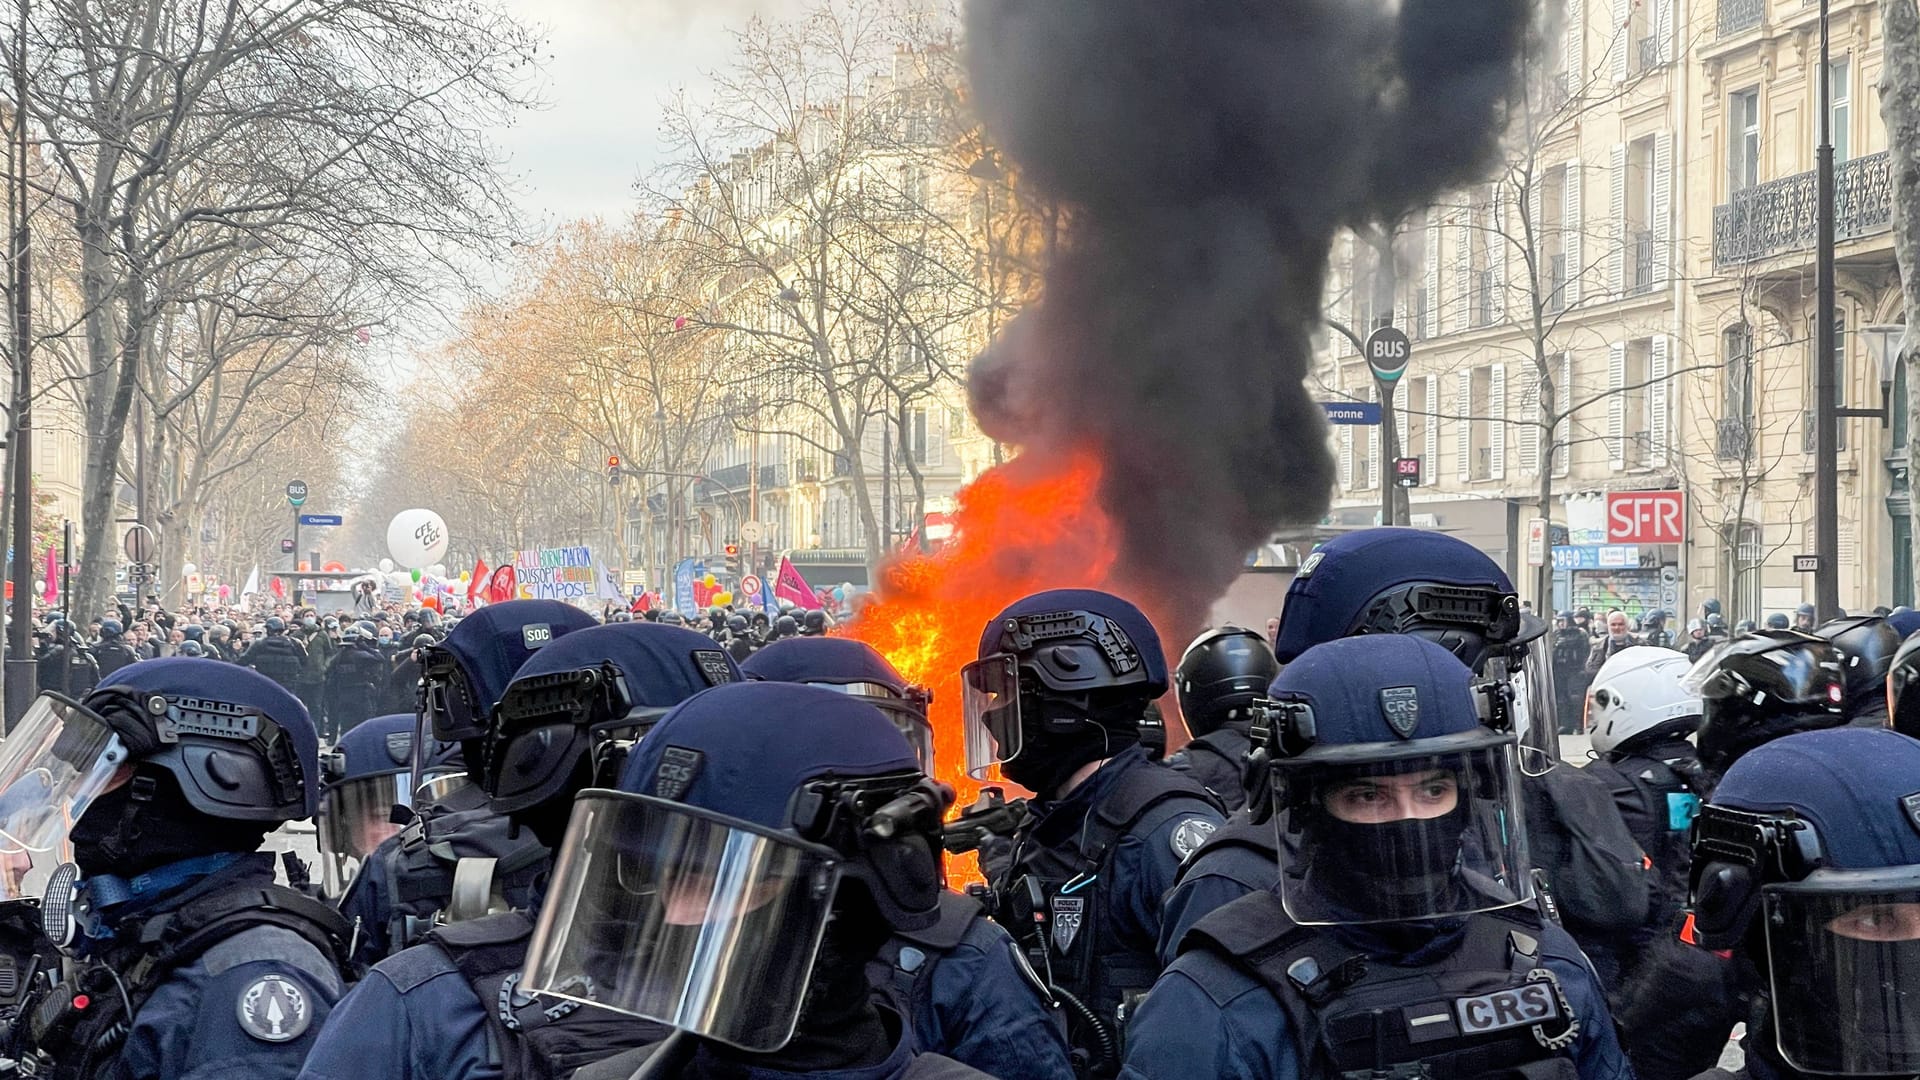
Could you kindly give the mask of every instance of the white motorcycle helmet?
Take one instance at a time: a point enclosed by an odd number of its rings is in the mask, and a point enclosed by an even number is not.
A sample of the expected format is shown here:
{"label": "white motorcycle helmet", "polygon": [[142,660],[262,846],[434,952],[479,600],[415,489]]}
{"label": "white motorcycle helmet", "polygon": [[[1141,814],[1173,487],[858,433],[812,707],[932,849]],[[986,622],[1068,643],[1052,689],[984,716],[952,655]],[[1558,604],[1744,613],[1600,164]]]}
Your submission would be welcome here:
{"label": "white motorcycle helmet", "polygon": [[1601,666],[1588,692],[1586,706],[1592,749],[1598,755],[1612,754],[1631,739],[1657,731],[1663,734],[1688,734],[1698,727],[1702,714],[1701,699],[1682,690],[1681,681],[1693,666],[1684,654],[1663,647],[1633,646],[1616,653]]}

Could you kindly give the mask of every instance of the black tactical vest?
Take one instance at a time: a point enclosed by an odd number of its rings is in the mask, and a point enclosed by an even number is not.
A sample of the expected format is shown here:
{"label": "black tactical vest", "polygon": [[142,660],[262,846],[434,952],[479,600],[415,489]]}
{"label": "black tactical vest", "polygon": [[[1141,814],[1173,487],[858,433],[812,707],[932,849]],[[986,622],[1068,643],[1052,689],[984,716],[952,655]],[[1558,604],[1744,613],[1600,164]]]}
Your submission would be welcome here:
{"label": "black tactical vest", "polygon": [[118,926],[114,944],[102,956],[77,968],[67,979],[27,1003],[9,1034],[10,1055],[18,1058],[18,1076],[89,1080],[105,1070],[118,1054],[140,1009],[167,978],[225,940],[255,927],[279,927],[301,936],[350,978],[346,956],[350,927],[334,908],[291,889],[271,883],[230,889],[208,895],[179,908]]}
{"label": "black tactical vest", "polygon": [[1248,799],[1245,758],[1252,742],[1246,733],[1231,725],[1191,740],[1168,762],[1178,771],[1183,771],[1207,788],[1226,811],[1230,813],[1245,807]]}
{"label": "black tactical vest", "polygon": [[1180,952],[1205,951],[1257,980],[1271,992],[1285,1012],[1301,1053],[1303,1080],[1472,1080],[1496,1077],[1573,1080],[1576,1075],[1569,1051],[1580,1025],[1555,975],[1539,961],[1541,921],[1529,908],[1511,908],[1467,917],[1460,946],[1428,966],[1404,967],[1373,960],[1320,929],[1293,925],[1276,893],[1249,894],[1202,919],[1180,943]]}
{"label": "black tactical vest", "polygon": [[503,1080],[565,1080],[581,1067],[636,1047],[660,1042],[670,1029],[635,1017],[559,998],[521,993],[517,988],[534,924],[526,915],[514,912],[439,926],[424,938],[447,956],[467,981],[486,1014],[491,1056],[501,1065]]}
{"label": "black tactical vest", "polygon": [[1176,816],[1192,812],[1192,803],[1215,805],[1205,789],[1188,777],[1144,759],[1126,770],[1065,842],[1050,848],[1035,841],[1033,822],[1019,836],[1007,882],[996,890],[1000,908],[996,918],[1026,948],[1030,961],[1067,1005],[1071,1044],[1093,1056],[1096,1075],[1104,1061],[1117,1068],[1123,1051],[1118,1039],[1132,1008],[1143,998],[1161,971],[1151,941],[1137,949],[1116,938],[1108,905],[1110,882],[1103,881],[1115,843],[1126,834],[1150,832]]}
{"label": "black tactical vest", "polygon": [[984,911],[976,899],[947,891],[941,897],[939,921],[929,928],[910,932],[897,930],[867,967],[868,982],[887,999],[910,1027],[921,1009],[930,1006],[931,973],[937,962],[961,943],[975,918],[984,917]]}
{"label": "black tactical vest", "polygon": [[[467,805],[485,797],[475,788],[466,788],[452,796],[447,804],[415,817],[400,833],[387,868],[386,926],[391,953],[416,943],[438,922],[472,917],[487,912],[489,896],[516,908],[545,866],[548,852],[527,829],[516,835],[509,820],[485,807]],[[470,882],[485,894],[473,899],[458,896],[456,887]]]}

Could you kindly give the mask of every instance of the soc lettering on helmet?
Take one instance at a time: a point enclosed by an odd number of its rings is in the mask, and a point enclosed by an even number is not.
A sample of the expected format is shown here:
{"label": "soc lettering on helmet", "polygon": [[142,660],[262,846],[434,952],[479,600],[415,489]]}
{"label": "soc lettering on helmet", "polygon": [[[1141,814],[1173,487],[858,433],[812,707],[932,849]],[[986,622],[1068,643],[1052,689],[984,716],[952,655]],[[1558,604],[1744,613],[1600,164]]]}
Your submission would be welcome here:
{"label": "soc lettering on helmet", "polygon": [[552,632],[550,624],[539,623],[523,625],[523,646],[528,649],[537,649],[552,641]]}
{"label": "soc lettering on helmet", "polygon": [[294,981],[278,975],[265,975],[249,984],[241,993],[237,1006],[237,1017],[241,1027],[251,1038],[268,1043],[284,1043],[298,1038],[307,1031],[313,1018],[313,1011],[306,994]]}

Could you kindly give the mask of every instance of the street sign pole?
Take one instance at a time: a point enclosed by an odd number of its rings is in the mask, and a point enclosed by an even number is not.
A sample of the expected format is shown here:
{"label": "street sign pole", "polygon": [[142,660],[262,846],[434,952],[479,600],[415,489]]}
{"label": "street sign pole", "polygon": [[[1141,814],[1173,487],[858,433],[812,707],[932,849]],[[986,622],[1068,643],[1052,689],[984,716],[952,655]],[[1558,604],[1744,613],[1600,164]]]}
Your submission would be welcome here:
{"label": "street sign pole", "polygon": [[296,608],[302,603],[302,595],[298,573],[298,565],[300,518],[300,507],[306,502],[308,495],[308,486],[302,479],[290,480],[286,487],[286,496],[289,504],[293,511],[293,550],[290,569],[294,572],[292,591],[292,602]]}
{"label": "street sign pole", "polygon": [[1410,362],[1411,342],[1404,332],[1387,324],[1373,330],[1366,340],[1364,351],[1367,363],[1376,380],[1381,401],[1381,460],[1378,464],[1381,477],[1381,525],[1395,525],[1395,499],[1399,484],[1387,482],[1385,462],[1400,457],[1392,394]]}

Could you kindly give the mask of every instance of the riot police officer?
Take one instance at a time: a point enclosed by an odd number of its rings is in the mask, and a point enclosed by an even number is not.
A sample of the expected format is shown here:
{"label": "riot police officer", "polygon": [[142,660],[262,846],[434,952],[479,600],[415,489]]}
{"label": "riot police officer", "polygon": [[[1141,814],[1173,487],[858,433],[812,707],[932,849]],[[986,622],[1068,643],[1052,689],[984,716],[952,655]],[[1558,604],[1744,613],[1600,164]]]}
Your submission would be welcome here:
{"label": "riot police officer", "polygon": [[79,698],[90,692],[99,681],[100,669],[92,652],[77,635],[71,622],[57,615],[51,622],[51,640],[47,650],[38,657],[37,680],[40,689]]}
{"label": "riot police officer", "polygon": [[140,659],[139,655],[126,643],[124,626],[118,619],[104,619],[101,623],[98,645],[93,650],[101,676],[105,678]]}
{"label": "riot police officer", "polygon": [[307,657],[303,646],[287,634],[287,623],[279,616],[269,616],[264,623],[265,637],[253,643],[238,662],[257,671],[292,692],[299,687],[305,675]]}
{"label": "riot police officer", "polygon": [[1745,1069],[1733,1074],[1718,1069],[1702,1074],[1702,1080],[1799,1080],[1815,1076],[1910,1076],[1920,1071],[1920,1013],[1914,991],[1920,984],[1920,806],[1914,790],[1920,771],[1920,743],[1890,731],[1844,728],[1791,735],[1755,749],[1729,769],[1696,823],[1693,846],[1693,909],[1688,936],[1707,949],[1733,950],[1756,971],[1760,1005],[1747,1025]]}
{"label": "riot police officer", "polygon": [[1256,732],[1269,763],[1274,822],[1281,835],[1274,887],[1246,895],[1195,924],[1133,1021],[1123,1077],[1154,1080],[1201,1076],[1266,1078],[1555,1076],[1571,1072],[1587,1080],[1627,1080],[1633,1075],[1617,1043],[1601,985],[1572,939],[1535,909],[1511,716],[1497,681],[1483,723],[1474,674],[1446,649],[1413,635],[1388,635],[1375,640],[1348,638],[1306,649],[1282,669]]}
{"label": "riot police officer", "polygon": [[1663,610],[1655,609],[1647,613],[1642,620],[1642,639],[1645,645],[1671,649],[1674,643],[1673,633],[1667,627],[1667,614]]}
{"label": "riot police officer", "polygon": [[[547,848],[492,810],[483,792],[470,786],[438,791],[421,791],[457,746],[462,767],[477,768],[482,762],[492,713],[516,671],[543,647],[598,623],[577,608],[552,600],[519,600],[490,605],[460,623],[425,655],[410,770],[416,793],[405,828],[375,849],[341,902],[341,912],[356,922],[360,932],[358,959],[368,964],[411,944],[438,920],[483,912],[497,899],[511,907],[530,904],[535,880],[545,869]],[[455,886],[464,869],[474,897],[455,906]]]}
{"label": "riot police officer", "polygon": [[617,789],[583,793],[526,961],[527,990],[585,1001],[679,1032],[666,1042],[580,1070],[578,1078],[629,1077],[643,1060],[651,1077],[672,1078],[842,1076],[886,1080],[962,1080],[986,1075],[920,1048],[903,1018],[868,990],[866,969],[892,933],[925,930],[942,916],[941,817],[953,793],[925,776],[898,729],[860,697],[807,686],[760,682],[719,688],[696,696],[667,715],[631,755]]}
{"label": "riot police officer", "polygon": [[1252,701],[1262,697],[1280,667],[1267,641],[1254,631],[1235,626],[1223,626],[1203,633],[1186,649],[1174,675],[1181,714],[1193,739],[1165,762],[1171,768],[1186,772],[1206,787],[1228,812],[1240,809],[1248,801],[1243,775],[1248,751]]}
{"label": "riot police officer", "polygon": [[976,777],[998,763],[1007,778],[1035,793],[1033,812],[1016,836],[1010,865],[991,875],[1002,925],[1013,931],[1068,1006],[1075,1046],[1091,1056],[1090,1072],[1112,1073],[1127,1014],[1150,986],[1160,967],[1153,953],[1161,928],[1162,900],[1179,867],[1225,820],[1203,787],[1189,777],[1158,765],[1140,744],[1144,711],[1167,689],[1167,673],[1158,636],[1138,607],[1113,595],[1089,590],[1052,590],[1024,598],[1001,612],[983,629],[978,660],[963,668],[968,767]]}
{"label": "riot police officer", "polygon": [[1815,635],[1830,641],[1840,652],[1845,674],[1843,711],[1848,723],[1871,727],[1885,727],[1887,718],[1886,677],[1894,655],[1901,645],[1901,638],[1884,617],[1868,615],[1843,617],[1823,624],[1814,631]]}
{"label": "riot police officer", "polygon": [[[389,838],[401,831],[401,822],[395,820],[395,807],[413,807],[416,789],[412,776],[415,717],[409,713],[375,717],[357,726],[321,756],[322,786],[317,825],[317,843],[322,873],[322,893],[330,900],[339,901],[365,861]],[[454,785],[464,782],[464,763],[460,761],[458,744],[438,743],[424,789],[433,798],[444,797]]]}
{"label": "riot police officer", "polygon": [[[1543,870],[1583,945],[1600,954],[1605,936],[1639,929],[1647,914],[1648,888],[1641,855],[1602,783],[1576,769],[1560,768],[1551,659],[1537,644],[1545,625],[1521,613],[1511,580],[1489,557],[1458,538],[1417,528],[1360,529],[1328,541],[1307,558],[1288,592],[1277,649],[1282,664],[1314,645],[1346,636],[1393,633],[1418,635],[1440,643],[1481,675],[1512,687],[1536,866]],[[1178,883],[1166,899],[1160,956],[1170,963],[1182,934],[1205,914],[1246,893],[1270,887],[1277,858],[1273,829],[1264,821],[1271,801],[1258,798],[1180,871]]]}
{"label": "riot police officer", "polygon": [[1559,734],[1572,734],[1580,731],[1585,685],[1585,665],[1592,647],[1592,640],[1586,632],[1576,625],[1573,612],[1563,611],[1558,614],[1556,628],[1551,639],[1552,670],[1556,692],[1556,711]]}
{"label": "riot police officer", "polygon": [[35,859],[70,843],[74,862],[53,873],[42,910],[48,938],[74,959],[63,981],[48,971],[12,1032],[9,1056],[21,1060],[23,1075],[134,1080],[225,1075],[291,1078],[340,990],[347,927],[327,906],[274,883],[273,855],[258,851],[265,834],[281,823],[313,815],[317,798],[317,741],[305,708],[277,685],[251,671],[178,659],[159,659],[124,667],[80,704],[50,695],[41,697],[0,748],[0,832]]}
{"label": "riot police officer", "polygon": [[349,625],[343,632],[341,646],[335,653],[327,672],[322,691],[325,712],[324,729],[334,742],[355,726],[381,712],[381,694],[388,667],[386,659],[377,646],[370,626],[363,622]]}
{"label": "riot police officer", "polygon": [[[1004,1080],[1055,1080],[1072,1074],[1064,1025],[1044,986],[1007,931],[989,919],[977,899],[947,890],[940,899],[940,920],[925,928],[896,931],[868,969],[872,981],[910,1023],[920,1045]],[[857,697],[885,713],[912,745],[923,772],[934,772],[932,732],[926,714],[928,692],[910,684],[873,648],[853,639],[820,637],[780,641],[756,653],[742,668],[750,679],[818,686]]]}
{"label": "riot police officer", "polygon": [[1683,682],[1683,689],[1702,698],[1702,722],[1696,738],[1699,759],[1711,782],[1717,779],[1741,756],[1759,746],[1786,735],[1844,724],[1845,660],[1830,641],[1792,630],[1759,632],[1724,644],[1696,663]]}
{"label": "riot police officer", "polygon": [[1800,604],[1794,613],[1792,629],[1807,633],[1813,632],[1816,628],[1817,613],[1814,605],[1810,603]]}
{"label": "riot police officer", "polygon": [[[525,911],[541,902],[542,874],[524,900],[490,897],[484,877],[472,902],[482,913],[462,912],[468,898],[455,895],[453,919],[431,928],[420,942],[379,962],[342,1002],[314,1049],[303,1076],[367,1080],[367,1061],[380,1062],[377,1077],[482,1080],[563,1076],[586,1063],[663,1036],[660,1030],[599,1009],[559,1008],[516,992],[534,921]],[[712,639],[693,631],[647,623],[624,623],[575,629],[532,653],[486,718],[487,730],[467,743],[473,790],[486,797],[486,809],[537,844],[543,859],[561,845],[576,793],[596,783],[610,784],[636,741],[673,705],[709,687],[743,681],[738,669]],[[448,638],[449,647],[464,650],[465,619]],[[455,894],[467,885],[456,875]]]}
{"label": "riot police officer", "polygon": [[1791,628],[1789,620],[1785,613],[1777,612],[1767,616],[1765,623],[1765,628],[1769,629],[1786,630]]}

